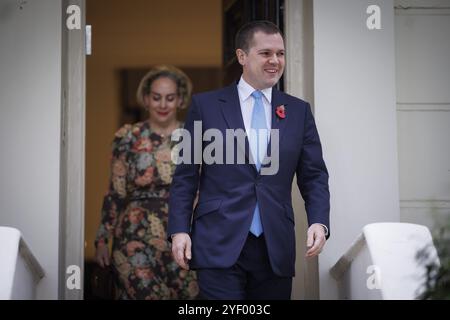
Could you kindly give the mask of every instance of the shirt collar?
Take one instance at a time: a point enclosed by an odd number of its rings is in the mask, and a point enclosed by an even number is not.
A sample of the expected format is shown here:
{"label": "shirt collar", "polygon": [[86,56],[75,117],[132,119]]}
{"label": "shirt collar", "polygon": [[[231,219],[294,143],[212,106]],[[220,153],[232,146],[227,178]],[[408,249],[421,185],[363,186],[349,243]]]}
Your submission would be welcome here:
{"label": "shirt collar", "polygon": [[[239,94],[241,97],[242,101],[243,101],[247,100],[250,96],[256,89],[254,88],[244,80],[244,79],[242,75],[238,84],[238,90]],[[272,87],[271,87],[261,90],[260,90],[265,97],[269,104],[271,103],[272,93]]]}

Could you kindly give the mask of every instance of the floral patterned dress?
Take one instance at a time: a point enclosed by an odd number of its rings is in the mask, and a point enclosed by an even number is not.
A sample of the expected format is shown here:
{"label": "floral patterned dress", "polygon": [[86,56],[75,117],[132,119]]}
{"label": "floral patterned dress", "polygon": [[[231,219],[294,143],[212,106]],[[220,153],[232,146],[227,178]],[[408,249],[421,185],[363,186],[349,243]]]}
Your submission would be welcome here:
{"label": "floral patterned dress", "polygon": [[141,122],[136,124],[123,126],[116,134],[113,145],[110,186],[103,203],[101,224],[96,236],[96,244],[102,242],[106,243],[111,236],[113,237],[112,254],[112,264],[118,276],[118,298],[123,299],[194,299],[198,294],[198,287],[195,272],[180,269],[172,257],[170,244],[167,240],[168,204],[169,190],[175,166],[171,160],[171,139],[152,132],[148,122]]}

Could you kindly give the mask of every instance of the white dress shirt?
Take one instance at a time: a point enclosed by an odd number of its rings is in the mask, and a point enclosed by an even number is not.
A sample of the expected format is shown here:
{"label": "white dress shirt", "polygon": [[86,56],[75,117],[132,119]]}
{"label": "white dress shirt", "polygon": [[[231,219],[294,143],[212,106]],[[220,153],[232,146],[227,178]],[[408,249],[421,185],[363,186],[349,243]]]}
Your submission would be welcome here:
{"label": "white dress shirt", "polygon": [[[251,123],[255,99],[250,95],[256,90],[250,85],[241,77],[237,87],[239,97],[242,116],[244,122],[245,130],[248,136],[250,136]],[[271,124],[272,116],[271,111],[272,87],[261,90],[263,97],[263,105],[265,110],[266,120],[268,130],[272,129],[271,128]]]}
{"label": "white dress shirt", "polygon": [[[248,137],[250,137],[251,124],[254,105],[254,99],[251,95],[256,89],[254,88],[244,80],[242,76],[237,86],[240,104],[242,116],[246,132]],[[261,90],[263,97],[263,104],[265,111],[267,126],[268,130],[272,129],[271,128],[272,112],[271,102],[272,96],[272,87]],[[325,225],[321,224],[325,230],[325,235],[328,235],[328,229]],[[268,139],[270,139],[270,134],[268,134]]]}

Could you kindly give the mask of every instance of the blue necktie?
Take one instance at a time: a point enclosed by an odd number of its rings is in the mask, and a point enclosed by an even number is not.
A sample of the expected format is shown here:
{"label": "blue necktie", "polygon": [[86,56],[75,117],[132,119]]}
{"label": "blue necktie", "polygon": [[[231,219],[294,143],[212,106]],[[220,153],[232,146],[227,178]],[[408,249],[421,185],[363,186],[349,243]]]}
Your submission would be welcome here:
{"label": "blue necktie", "polygon": [[[262,99],[262,95],[261,91],[255,91],[251,94],[254,99],[254,106],[253,110],[251,123],[250,146],[257,170],[259,171],[261,167],[261,163],[265,156],[266,151],[268,142],[267,139],[267,126],[265,112]],[[263,229],[260,217],[259,206],[257,202],[256,205],[250,230],[251,233],[258,237],[263,233]]]}

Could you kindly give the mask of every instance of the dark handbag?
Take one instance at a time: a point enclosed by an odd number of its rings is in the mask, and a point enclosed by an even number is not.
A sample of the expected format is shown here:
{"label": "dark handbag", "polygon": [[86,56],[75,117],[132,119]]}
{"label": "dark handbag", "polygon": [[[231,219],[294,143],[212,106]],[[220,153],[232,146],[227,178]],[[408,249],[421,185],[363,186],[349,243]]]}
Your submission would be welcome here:
{"label": "dark handbag", "polygon": [[85,288],[85,298],[92,300],[112,300],[116,299],[115,294],[116,296],[115,282],[116,284],[116,275],[114,269],[111,265],[103,268],[94,262],[92,262],[86,265],[85,275],[88,282]]}

